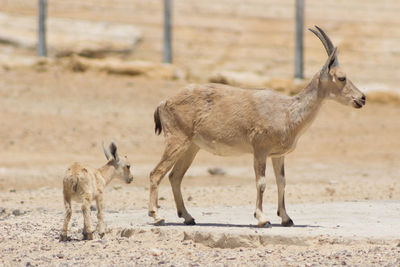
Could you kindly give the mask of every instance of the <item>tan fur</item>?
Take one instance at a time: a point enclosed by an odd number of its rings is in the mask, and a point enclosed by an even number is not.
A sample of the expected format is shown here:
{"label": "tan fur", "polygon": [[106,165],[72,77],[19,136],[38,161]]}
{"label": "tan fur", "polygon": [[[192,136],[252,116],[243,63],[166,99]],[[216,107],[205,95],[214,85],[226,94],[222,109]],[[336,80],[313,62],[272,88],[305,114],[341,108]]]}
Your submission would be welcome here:
{"label": "tan fur", "polygon": [[105,229],[103,219],[103,194],[105,186],[110,183],[111,179],[118,178],[123,179],[126,183],[130,183],[134,179],[130,171],[130,166],[127,160],[120,159],[116,153],[116,146],[112,142],[110,145],[111,157],[105,149],[104,151],[108,161],[105,165],[98,169],[86,166],[76,162],[71,165],[66,172],[63,181],[63,191],[65,210],[64,224],[61,232],[60,241],[67,241],[67,237],[68,225],[72,214],[71,201],[72,200],[82,203],[82,211],[84,219],[83,235],[85,239],[93,240],[93,232],[91,228],[90,217],[90,205],[93,199],[96,201],[98,222],[96,231],[101,238],[104,234]]}
{"label": "tan fur", "polygon": [[156,132],[164,131],[167,143],[161,160],[150,174],[150,190],[149,215],[153,217],[156,224],[165,221],[157,215],[158,186],[165,174],[173,167],[169,177],[173,191],[179,217],[183,217],[186,224],[194,224],[194,219],[185,208],[180,190],[180,186],[183,176],[200,148],[217,155],[226,156],[247,153],[253,154],[257,193],[255,216],[259,226],[270,224],[262,210],[262,200],[265,187],[265,178],[266,158],[271,156],[278,189],[278,214],[282,219],[282,225],[289,226],[293,224],[285,209],[284,200],[285,179],[284,174],[284,156],[295,149],[298,138],[312,123],[325,99],[334,99],[344,104],[351,105],[358,108],[365,104],[365,97],[346,77],[344,73],[338,66],[337,51],[323,31],[318,28],[319,32],[313,31],[321,39],[328,53],[329,57],[320,72],[315,75],[310,83],[297,95],[293,97],[285,96],[269,90],[245,89],[218,84],[190,85],[160,104],[155,111]]}

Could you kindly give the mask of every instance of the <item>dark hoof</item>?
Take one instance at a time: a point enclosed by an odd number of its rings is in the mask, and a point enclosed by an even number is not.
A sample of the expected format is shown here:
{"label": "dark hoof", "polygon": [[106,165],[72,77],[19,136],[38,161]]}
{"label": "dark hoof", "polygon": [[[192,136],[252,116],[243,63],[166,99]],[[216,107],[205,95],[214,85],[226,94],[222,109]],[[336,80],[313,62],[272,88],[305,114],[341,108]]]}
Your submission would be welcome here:
{"label": "dark hoof", "polygon": [[83,240],[93,240],[93,233],[83,233]]}
{"label": "dark hoof", "polygon": [[284,222],[282,222],[282,226],[289,227],[294,225],[293,221],[290,219],[288,221]]}
{"label": "dark hoof", "polygon": [[148,211],[148,216],[150,217],[154,217],[155,212],[153,211]]}
{"label": "dark hoof", "polygon": [[258,226],[258,227],[263,228],[271,228],[272,226],[270,222],[268,221],[264,222],[262,222],[260,223],[259,221]]}
{"label": "dark hoof", "polygon": [[195,220],[196,219],[191,219],[190,221],[186,221],[184,222],[186,226],[187,225],[196,225]]}
{"label": "dark hoof", "polygon": [[62,242],[70,241],[71,240],[68,236],[60,235],[59,241]]}

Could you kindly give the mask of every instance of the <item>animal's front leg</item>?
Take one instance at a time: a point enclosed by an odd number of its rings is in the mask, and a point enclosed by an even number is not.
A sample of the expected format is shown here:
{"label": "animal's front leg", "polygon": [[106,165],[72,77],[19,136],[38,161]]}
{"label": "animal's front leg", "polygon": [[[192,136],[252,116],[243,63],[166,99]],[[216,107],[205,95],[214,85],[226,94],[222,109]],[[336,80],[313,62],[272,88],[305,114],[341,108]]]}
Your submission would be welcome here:
{"label": "animal's front leg", "polygon": [[105,231],[104,221],[103,210],[103,201],[102,194],[101,194],[96,198],[97,214],[97,220],[98,218],[97,228],[96,230],[100,237],[101,239],[104,235]]}
{"label": "animal's front leg", "polygon": [[265,226],[269,227],[270,226],[270,222],[268,220],[266,216],[263,212],[262,203],[263,205],[263,194],[265,190],[266,184],[265,172],[266,166],[266,153],[264,152],[255,152],[254,155],[254,167],[256,179],[256,186],[257,194],[256,205],[256,209],[254,215],[254,216],[258,221],[258,226],[261,227]]}
{"label": "animal's front leg", "polygon": [[284,157],[281,157],[277,158],[272,158],[272,161],[277,184],[278,194],[278,206],[277,215],[281,217],[282,219],[282,223],[280,223],[284,226],[291,226],[294,224],[290,217],[287,214],[285,207],[285,187],[286,183],[285,179],[284,162]]}

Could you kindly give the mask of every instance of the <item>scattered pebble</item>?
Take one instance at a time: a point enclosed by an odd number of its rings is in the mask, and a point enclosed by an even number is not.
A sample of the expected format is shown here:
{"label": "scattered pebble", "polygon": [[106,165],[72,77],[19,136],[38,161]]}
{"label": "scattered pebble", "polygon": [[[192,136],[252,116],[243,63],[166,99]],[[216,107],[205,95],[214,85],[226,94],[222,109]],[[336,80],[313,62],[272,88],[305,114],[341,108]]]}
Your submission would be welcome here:
{"label": "scattered pebble", "polygon": [[151,254],[154,256],[159,256],[164,252],[162,250],[154,248],[150,249]]}
{"label": "scattered pebble", "polygon": [[15,216],[19,216],[24,214],[18,209],[16,209],[12,211],[12,214]]}
{"label": "scattered pebble", "polygon": [[56,256],[61,259],[64,258],[64,255],[60,253],[59,252]]}
{"label": "scattered pebble", "polygon": [[213,167],[215,168],[208,168],[208,170],[207,170],[210,175],[220,175],[222,176],[226,174],[226,173],[223,169],[218,167]]}

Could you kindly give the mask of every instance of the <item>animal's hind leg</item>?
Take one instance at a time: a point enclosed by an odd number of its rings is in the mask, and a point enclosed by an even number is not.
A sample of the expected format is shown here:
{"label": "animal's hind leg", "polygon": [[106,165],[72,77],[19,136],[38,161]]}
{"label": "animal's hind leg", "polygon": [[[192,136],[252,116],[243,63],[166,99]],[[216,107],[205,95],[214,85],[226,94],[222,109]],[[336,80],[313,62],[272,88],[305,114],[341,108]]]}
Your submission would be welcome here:
{"label": "animal's hind leg", "polygon": [[183,217],[185,225],[194,225],[195,221],[193,217],[189,214],[185,207],[181,191],[181,183],[184,176],[187,170],[190,166],[199,150],[199,147],[193,144],[184,152],[174,166],[172,170],[169,175],[169,180],[171,184],[172,189],[176,205],[178,217]]}
{"label": "animal's hind leg", "polygon": [[97,226],[96,230],[100,237],[101,239],[104,235],[105,231],[104,221],[103,210],[103,197],[101,193],[96,199],[97,213],[97,220],[98,218]]}
{"label": "animal's hind leg", "polygon": [[272,160],[278,191],[278,208],[277,215],[281,217],[282,219],[282,223],[280,223],[284,226],[291,226],[294,224],[290,217],[287,214],[285,207],[285,187],[286,183],[285,179],[284,162],[284,157],[280,157],[278,158],[272,158]]}
{"label": "animal's hind leg", "polygon": [[82,207],[81,207],[83,215],[84,220],[83,235],[83,239],[86,240],[92,240],[93,238],[93,233],[91,229],[90,214],[90,207],[91,199],[88,197],[84,197],[83,200]]}
{"label": "animal's hind leg", "polygon": [[71,199],[69,198],[64,198],[65,212],[64,222],[60,237],[60,241],[67,241],[68,239],[67,234],[68,230],[68,226],[71,218],[72,213],[71,204]]}
{"label": "animal's hind leg", "polygon": [[149,216],[153,217],[155,224],[163,224],[165,220],[158,216],[157,212],[158,210],[158,187],[161,181],[166,174],[173,166],[177,161],[182,154],[187,150],[190,145],[190,141],[186,139],[177,137],[169,137],[167,144],[162,157],[160,161],[150,174],[150,186],[149,209]]}

